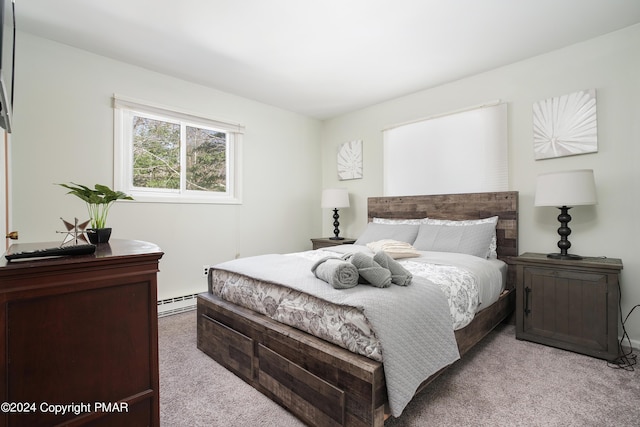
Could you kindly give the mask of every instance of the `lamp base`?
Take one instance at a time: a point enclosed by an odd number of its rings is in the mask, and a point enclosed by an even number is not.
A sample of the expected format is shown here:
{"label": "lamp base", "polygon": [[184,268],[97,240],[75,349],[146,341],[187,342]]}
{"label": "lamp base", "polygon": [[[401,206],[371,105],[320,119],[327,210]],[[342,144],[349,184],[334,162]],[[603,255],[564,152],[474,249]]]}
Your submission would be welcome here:
{"label": "lamp base", "polygon": [[549,253],[551,254],[547,254],[547,258],[565,260],[582,260],[583,258],[582,256],[571,254],[553,253]]}
{"label": "lamp base", "polygon": [[560,213],[557,218],[560,223],[560,226],[557,231],[560,236],[560,241],[558,241],[557,245],[561,252],[548,254],[547,257],[551,259],[570,260],[580,260],[584,258],[578,255],[568,254],[567,252],[571,245],[567,237],[571,234],[571,230],[568,225],[572,218],[567,211],[572,207],[563,206],[559,207]]}
{"label": "lamp base", "polygon": [[341,240],[345,239],[343,237],[339,237],[339,218],[338,209],[334,207],[334,216],[333,214],[334,221],[333,226],[334,224],[334,237],[330,237],[331,240]]}

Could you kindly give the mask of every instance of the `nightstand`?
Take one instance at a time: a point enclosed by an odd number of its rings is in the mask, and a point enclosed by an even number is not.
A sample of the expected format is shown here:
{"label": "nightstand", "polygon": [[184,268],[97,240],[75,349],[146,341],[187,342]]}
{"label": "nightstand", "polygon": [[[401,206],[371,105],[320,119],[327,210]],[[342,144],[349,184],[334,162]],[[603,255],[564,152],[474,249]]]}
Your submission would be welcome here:
{"label": "nightstand", "polygon": [[612,360],[618,357],[618,329],[620,272],[623,267],[621,259],[611,258],[586,258],[582,260],[560,260],[547,258],[545,254],[525,253],[512,259],[517,271],[516,290],[516,338],[556,347],[608,360]]}
{"label": "nightstand", "polygon": [[322,248],[347,244],[353,244],[357,239],[346,238],[339,240],[327,238],[312,238],[311,240],[314,250]]}

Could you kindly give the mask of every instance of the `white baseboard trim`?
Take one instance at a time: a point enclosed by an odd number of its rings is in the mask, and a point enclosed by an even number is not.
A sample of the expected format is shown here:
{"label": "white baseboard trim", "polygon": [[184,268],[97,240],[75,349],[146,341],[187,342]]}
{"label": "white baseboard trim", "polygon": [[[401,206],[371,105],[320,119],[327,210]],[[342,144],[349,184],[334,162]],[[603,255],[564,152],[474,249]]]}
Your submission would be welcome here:
{"label": "white baseboard trim", "polygon": [[157,301],[158,307],[158,317],[162,317],[175,314],[182,313],[187,311],[196,310],[197,296],[199,294],[191,294],[178,297],[161,300]]}
{"label": "white baseboard trim", "polygon": [[[634,340],[633,339],[629,340],[625,339],[622,343],[622,346],[624,350],[629,350],[629,343],[630,341],[632,347],[631,351],[637,354],[640,353],[640,341]],[[620,343],[620,338],[619,336],[618,342]]]}

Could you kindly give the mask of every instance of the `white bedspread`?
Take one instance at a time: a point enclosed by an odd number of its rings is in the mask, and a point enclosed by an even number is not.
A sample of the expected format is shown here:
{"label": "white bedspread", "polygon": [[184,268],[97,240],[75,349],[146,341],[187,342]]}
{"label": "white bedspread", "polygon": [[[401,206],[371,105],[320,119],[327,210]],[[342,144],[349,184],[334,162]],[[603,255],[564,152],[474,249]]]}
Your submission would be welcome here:
{"label": "white bedspread", "polygon": [[429,376],[459,359],[459,354],[453,331],[447,300],[439,286],[422,277],[415,277],[411,285],[404,287],[394,285],[382,289],[364,285],[348,289],[335,289],[325,282],[316,278],[311,271],[313,261],[299,256],[265,255],[235,260],[217,265],[213,268],[229,271],[297,289],[333,303],[362,308],[374,328],[383,348],[385,373],[390,409],[393,416],[398,417],[415,394],[418,386]]}

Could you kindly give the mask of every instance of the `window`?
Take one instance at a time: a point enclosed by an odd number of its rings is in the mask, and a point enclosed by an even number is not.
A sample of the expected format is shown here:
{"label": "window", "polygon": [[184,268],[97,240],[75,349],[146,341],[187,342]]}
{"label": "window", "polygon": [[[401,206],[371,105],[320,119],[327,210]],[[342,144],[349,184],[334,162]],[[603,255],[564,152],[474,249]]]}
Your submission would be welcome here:
{"label": "window", "polygon": [[114,142],[115,188],[131,195],[138,201],[192,203],[241,203],[240,170],[241,138],[244,130],[243,126],[219,121],[115,96],[114,101]]}

